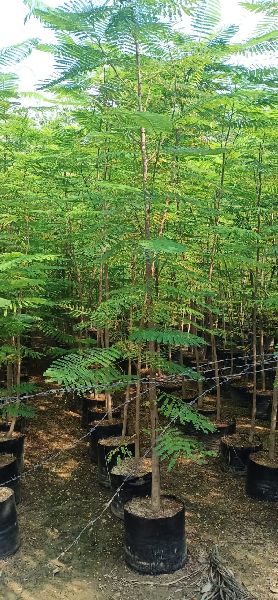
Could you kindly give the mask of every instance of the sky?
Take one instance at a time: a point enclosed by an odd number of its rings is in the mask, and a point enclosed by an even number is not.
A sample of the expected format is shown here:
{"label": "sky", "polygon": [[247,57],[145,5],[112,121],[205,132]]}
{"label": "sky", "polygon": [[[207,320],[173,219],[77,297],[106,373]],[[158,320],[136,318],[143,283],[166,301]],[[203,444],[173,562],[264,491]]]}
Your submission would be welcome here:
{"label": "sky", "polygon": [[[44,42],[49,42],[54,41],[51,32],[43,28],[39,22],[33,18],[29,19],[24,25],[24,19],[28,11],[22,0],[0,0],[0,48],[21,42],[29,38],[38,38]],[[34,51],[31,56],[26,59],[19,65],[10,68],[9,70],[17,73],[19,77],[19,87],[21,91],[34,91],[38,82],[47,79],[51,76],[53,63],[51,56],[42,52]],[[222,10],[222,18],[223,24],[235,24],[240,26],[240,32],[238,36],[238,41],[251,35],[258,22],[258,15],[253,15],[245,11],[240,5],[239,0],[221,0]],[[45,0],[45,4],[54,7],[63,4],[62,0]]]}

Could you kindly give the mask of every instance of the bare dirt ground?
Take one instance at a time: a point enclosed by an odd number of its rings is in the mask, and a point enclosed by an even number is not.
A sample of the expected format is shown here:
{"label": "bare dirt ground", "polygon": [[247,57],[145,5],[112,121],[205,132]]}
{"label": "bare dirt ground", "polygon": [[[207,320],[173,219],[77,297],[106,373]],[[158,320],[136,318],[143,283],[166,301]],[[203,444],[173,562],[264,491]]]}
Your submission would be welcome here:
{"label": "bare dirt ground", "polygon": [[[244,477],[225,473],[221,470],[218,458],[209,459],[206,464],[200,465],[184,460],[170,474],[163,468],[163,486],[185,500],[186,508],[186,524],[189,558],[187,565],[175,574],[156,577],[138,575],[125,566],[123,554],[123,525],[107,510],[100,515],[112,493],[98,486],[97,479],[97,468],[89,462],[86,440],[74,444],[84,433],[80,425],[80,416],[67,401],[57,397],[37,399],[37,415],[28,426],[25,457],[25,476],[22,482],[23,493],[18,512],[21,534],[21,546],[17,554],[0,563],[0,600],[7,600],[133,600],[200,600],[199,588],[200,574],[188,580],[183,577],[205,567],[208,553],[214,543],[218,543],[222,557],[235,574],[259,600],[278,600],[278,512],[275,504],[252,501],[245,496]],[[75,540],[85,526],[99,514],[98,520],[86,529],[73,546],[57,561],[57,557]],[[61,449],[62,453],[41,465],[42,461]]]}

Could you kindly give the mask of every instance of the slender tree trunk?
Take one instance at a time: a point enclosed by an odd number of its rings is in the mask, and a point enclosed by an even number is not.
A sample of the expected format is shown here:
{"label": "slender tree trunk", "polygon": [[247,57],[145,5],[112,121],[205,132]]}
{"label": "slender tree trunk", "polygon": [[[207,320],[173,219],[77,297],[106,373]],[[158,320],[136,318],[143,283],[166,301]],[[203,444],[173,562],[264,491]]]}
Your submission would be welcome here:
{"label": "slender tree trunk", "polygon": [[256,418],[256,410],[257,388],[257,344],[256,340],[257,334],[257,309],[254,303],[252,314],[252,337],[253,341],[252,344],[253,350],[252,354],[253,364],[253,385],[252,406],[251,419],[250,440],[252,443],[254,435],[255,430]]}
{"label": "slender tree trunk", "polygon": [[[153,509],[159,511],[161,503],[160,500],[160,478],[159,459],[156,450],[156,445],[158,418],[156,395],[156,386],[154,381],[156,373],[154,368],[151,365],[150,374],[149,396],[150,406],[151,429],[152,465],[152,503]],[[151,198],[147,189],[148,173],[148,159],[146,145],[146,133],[143,126],[140,131],[140,144],[142,167],[142,184],[144,199],[145,223],[145,239],[150,239],[151,209]],[[146,257],[145,275],[146,283],[147,324],[150,329],[152,326],[152,303],[154,282],[153,281],[153,270],[152,266],[153,262],[151,254],[147,252]],[[139,42],[135,39],[135,48],[137,79],[137,92],[138,108],[139,112],[143,112],[142,95],[142,79]],[[149,342],[149,351],[151,356],[154,354],[155,348],[154,342]]]}
{"label": "slender tree trunk", "polygon": [[[123,422],[122,435],[125,436],[127,432],[128,409],[129,405],[130,395],[130,384],[128,384],[126,389],[125,398],[125,402],[123,414]],[[131,358],[129,358],[128,361],[128,376],[131,377],[132,365]]]}
{"label": "slender tree trunk", "polygon": [[265,366],[264,347],[264,332],[262,327],[261,325],[260,336],[260,355],[261,375],[261,380],[262,390],[265,391],[266,389],[266,385]]}
{"label": "slender tree trunk", "polygon": [[216,346],[215,337],[212,333],[211,337],[212,359],[214,367],[215,374],[216,396],[217,396],[216,401],[216,407],[217,413],[216,418],[218,422],[221,418],[221,392],[220,388],[219,371],[218,359]]}
{"label": "slender tree trunk", "polygon": [[[103,265],[102,262],[100,266],[99,281],[99,288],[98,305],[100,305],[102,301],[103,295]],[[97,330],[97,345],[103,347],[103,333],[101,329],[99,327]]]}
{"label": "slender tree trunk", "polygon": [[141,395],[141,349],[139,352],[137,363],[137,373],[136,394],[135,417],[135,433],[136,437],[135,444],[135,456],[138,460],[140,456],[140,417]]}
{"label": "slender tree trunk", "polygon": [[[18,353],[17,362],[16,378],[17,394],[17,399],[15,403],[15,406],[17,410],[20,404],[20,393],[19,388],[21,381],[21,342],[20,335],[18,335],[17,338],[17,355]],[[13,416],[11,423],[7,437],[10,438],[12,437],[14,431],[17,418],[17,416],[15,416],[14,418]]]}
{"label": "slender tree trunk", "polygon": [[250,441],[252,441],[254,436],[256,417],[257,378],[257,309],[258,295],[259,271],[260,249],[260,244],[259,237],[261,229],[261,208],[262,186],[262,174],[261,170],[262,162],[262,146],[260,143],[258,160],[259,166],[257,174],[254,174],[255,179],[257,203],[256,202],[257,214],[257,226],[256,231],[257,235],[256,248],[256,264],[255,273],[252,272],[250,275],[252,287],[252,297],[253,301],[252,320],[253,365],[253,388],[252,407]]}
{"label": "slender tree trunk", "polygon": [[277,413],[278,401],[278,361],[277,359],[276,372],[274,386],[272,406],[271,421],[269,440],[269,456],[270,460],[275,460],[276,438]]}
{"label": "slender tree trunk", "polygon": [[7,365],[7,371],[6,376],[7,386],[8,394],[10,389],[11,390],[14,384],[14,378],[13,367],[12,363],[8,362]]}
{"label": "slender tree trunk", "polygon": [[[200,378],[198,381],[198,400],[197,402],[198,408],[202,408],[203,406],[203,382]],[[198,347],[196,346],[194,349],[195,354],[196,368],[198,375],[201,376],[200,362],[199,351]]]}

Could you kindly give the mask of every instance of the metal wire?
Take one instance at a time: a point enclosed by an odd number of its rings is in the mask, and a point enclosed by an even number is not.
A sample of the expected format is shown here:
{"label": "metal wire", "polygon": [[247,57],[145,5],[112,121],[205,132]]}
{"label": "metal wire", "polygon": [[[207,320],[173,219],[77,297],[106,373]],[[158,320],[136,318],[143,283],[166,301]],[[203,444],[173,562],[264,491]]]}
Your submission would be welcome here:
{"label": "metal wire", "polygon": [[[188,368],[189,368],[193,371],[197,372],[196,367],[184,367],[186,370],[178,375],[177,374],[169,375],[166,377],[157,377],[153,379],[147,378],[141,379],[141,383],[152,383],[157,382],[164,383],[170,382],[174,379],[178,381],[185,377],[186,377],[186,381],[192,381],[196,383],[197,379],[188,377]],[[50,389],[32,394],[27,394],[20,396],[20,401],[29,400],[36,398],[46,397],[49,395],[56,393],[66,393],[73,392],[73,390],[69,388],[60,388],[56,387]],[[93,390],[103,390],[105,386],[100,384],[96,384],[91,386],[87,386],[78,390],[76,394],[81,394],[88,393]],[[122,385],[135,384],[138,380],[135,378],[129,381],[125,380],[121,380],[109,385],[109,389],[115,389]],[[0,398],[0,404],[4,405],[18,402],[18,396],[7,396]],[[264,355],[264,357],[271,356],[271,360],[265,360],[265,364],[275,361],[275,356],[271,353],[268,355]],[[211,368],[200,372],[204,375],[212,370]],[[240,373],[234,373],[233,377],[240,377]],[[206,381],[215,379],[214,377],[206,378]],[[231,367],[222,367],[221,370],[226,370]],[[256,365],[261,365],[261,361],[256,361]],[[249,367],[253,366],[255,363],[245,365]],[[223,359],[223,361],[217,361],[218,364],[227,359]],[[260,354],[256,357],[259,358]]]}

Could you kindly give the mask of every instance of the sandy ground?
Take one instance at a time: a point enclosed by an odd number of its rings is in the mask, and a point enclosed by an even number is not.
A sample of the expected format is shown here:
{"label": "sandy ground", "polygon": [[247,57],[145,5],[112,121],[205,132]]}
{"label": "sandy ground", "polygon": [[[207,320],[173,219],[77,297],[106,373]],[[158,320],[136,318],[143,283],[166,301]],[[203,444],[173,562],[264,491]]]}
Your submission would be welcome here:
{"label": "sandy ground", "polygon": [[[22,481],[23,495],[18,511],[21,534],[21,546],[17,554],[0,563],[0,600],[110,600],[114,599],[127,600],[200,600],[199,584],[201,575],[197,573],[195,580],[182,578],[205,568],[208,554],[214,543],[218,543],[222,558],[258,600],[278,600],[278,513],[276,504],[253,501],[246,497],[244,489],[244,477],[227,474],[221,470],[218,458],[209,459],[206,464],[198,465],[186,460],[179,464],[170,474],[163,467],[162,472],[165,489],[173,491],[186,502],[186,524],[189,558],[187,565],[175,574],[158,577],[141,576],[131,571],[124,563],[123,550],[123,526],[107,509],[92,526],[87,527],[76,543],[57,561],[57,557],[73,542],[87,524],[101,513],[111,493],[97,485],[97,468],[90,464],[86,440],[73,445],[84,433],[80,425],[80,416],[69,403],[59,397],[37,400],[37,415],[28,427],[25,460],[26,475]],[[61,449],[62,453],[38,468],[33,466]]]}

